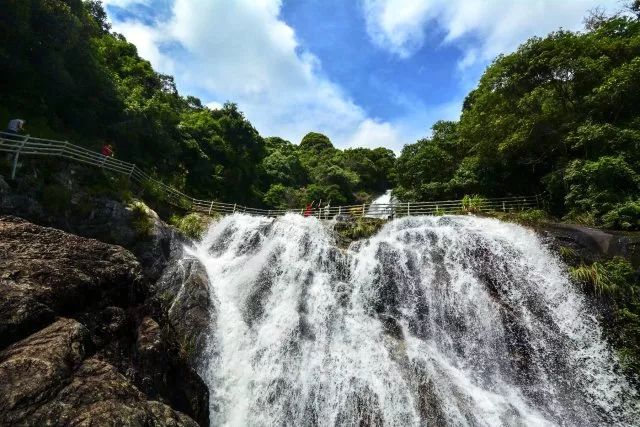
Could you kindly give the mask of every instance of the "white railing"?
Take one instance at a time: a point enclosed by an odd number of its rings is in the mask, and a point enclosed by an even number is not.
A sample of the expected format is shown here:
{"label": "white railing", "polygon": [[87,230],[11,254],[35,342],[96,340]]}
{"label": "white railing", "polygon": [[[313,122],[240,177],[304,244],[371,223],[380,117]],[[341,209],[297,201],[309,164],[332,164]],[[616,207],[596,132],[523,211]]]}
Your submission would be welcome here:
{"label": "white railing", "polygon": [[[290,213],[305,214],[305,209],[260,209],[229,203],[196,199],[146,174],[134,164],[119,160],[67,142],[0,132],[0,152],[13,153],[11,178],[14,180],[20,156],[36,156],[57,157],[92,166],[127,176],[132,180],[144,186],[148,185],[162,193],[162,198],[169,203],[190,211],[207,213],[228,214],[235,212],[274,217]],[[528,197],[509,197],[485,199],[472,205],[460,200],[452,200],[421,202],[400,202],[388,204],[361,204],[355,205],[314,207],[307,214],[326,219],[335,217],[336,215],[384,217],[390,218],[406,216],[461,212],[468,211],[516,211],[538,207],[539,203],[537,195]]]}

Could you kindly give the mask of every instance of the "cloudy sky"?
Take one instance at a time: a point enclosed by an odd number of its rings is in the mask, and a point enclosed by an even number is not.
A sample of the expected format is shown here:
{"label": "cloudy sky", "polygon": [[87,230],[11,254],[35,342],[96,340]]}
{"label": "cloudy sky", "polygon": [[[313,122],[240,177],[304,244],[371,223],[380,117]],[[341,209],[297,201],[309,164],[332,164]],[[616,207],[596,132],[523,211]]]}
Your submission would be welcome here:
{"label": "cloudy sky", "polygon": [[310,130],[328,134],[336,146],[383,146],[399,151],[404,145],[429,134],[431,125],[439,119],[457,119],[465,95],[475,86],[483,70],[497,54],[510,52],[532,35],[542,35],[559,28],[580,30],[585,13],[599,5],[611,11],[620,7],[617,0],[103,0],[115,31],[123,34],[138,47],[140,55],[149,60],[158,71],[174,75],[180,94],[196,96],[213,108],[228,100],[236,103],[263,136],[280,136],[296,143]]}

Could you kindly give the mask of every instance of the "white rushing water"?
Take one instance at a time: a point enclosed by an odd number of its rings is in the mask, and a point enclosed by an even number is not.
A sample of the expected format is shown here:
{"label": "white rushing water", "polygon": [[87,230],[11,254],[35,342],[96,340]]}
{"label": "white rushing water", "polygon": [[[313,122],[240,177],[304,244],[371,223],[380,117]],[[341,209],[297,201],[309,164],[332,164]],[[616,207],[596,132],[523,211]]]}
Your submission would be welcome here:
{"label": "white rushing water", "polygon": [[373,218],[388,219],[393,216],[394,205],[396,204],[396,200],[392,194],[392,190],[388,190],[383,194],[381,195],[372,202],[367,211],[365,216]]}
{"label": "white rushing water", "polygon": [[564,268],[533,232],[518,226],[489,219],[457,216],[405,218],[388,223],[377,235],[346,250],[336,249],[328,224],[293,214],[275,220],[234,214],[213,225],[196,252],[208,270],[216,312],[202,374],[210,389],[211,425],[258,426],[479,425],[483,426],[558,425],[576,426],[633,424],[639,411],[633,390],[615,371],[615,360],[600,336],[601,331],[590,308],[568,279]]}

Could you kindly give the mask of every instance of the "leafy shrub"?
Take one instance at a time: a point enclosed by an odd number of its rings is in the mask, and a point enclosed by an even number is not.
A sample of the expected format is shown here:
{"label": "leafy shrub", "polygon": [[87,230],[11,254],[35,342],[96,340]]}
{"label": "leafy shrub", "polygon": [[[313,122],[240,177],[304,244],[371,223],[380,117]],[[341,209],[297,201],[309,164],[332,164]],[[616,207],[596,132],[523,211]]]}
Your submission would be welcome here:
{"label": "leafy shrub", "polygon": [[603,225],[608,228],[626,230],[640,230],[640,200],[626,202],[618,206],[602,216]]}
{"label": "leafy shrub", "polygon": [[374,218],[358,217],[355,221],[347,222],[340,222],[336,223],[334,230],[342,237],[350,241],[372,237],[384,225],[385,220]]}
{"label": "leafy shrub", "polygon": [[465,213],[478,214],[482,211],[486,203],[486,199],[481,196],[476,194],[477,195],[465,195],[462,200],[462,212]]}
{"label": "leafy shrub", "polygon": [[523,211],[505,212],[497,211],[488,214],[504,221],[513,222],[525,225],[535,225],[549,221],[549,216],[543,210],[537,209],[528,209]]}
{"label": "leafy shrub", "polygon": [[627,160],[621,156],[603,156],[594,161],[573,160],[567,167],[564,180],[569,190],[566,196],[566,206],[570,209],[569,216],[575,216],[587,213],[593,215],[597,222],[602,216],[630,198],[637,193],[640,182],[640,176],[633,169]]}
{"label": "leafy shrub", "polygon": [[71,194],[69,190],[60,184],[51,184],[44,186],[42,192],[42,205],[48,210],[55,213],[59,213],[63,211],[68,207],[71,200]]}
{"label": "leafy shrub", "polygon": [[443,208],[437,207],[436,208],[433,212],[432,215],[437,216],[442,216],[446,214],[446,212]]}
{"label": "leafy shrub", "polygon": [[170,223],[180,230],[190,238],[196,240],[201,238],[206,231],[213,220],[213,218],[200,213],[191,213],[182,217],[174,214],[170,219]]}
{"label": "leafy shrub", "polygon": [[154,224],[150,210],[143,202],[135,200],[129,204],[129,208],[131,211],[131,223],[134,230],[135,230],[139,237],[149,237],[152,231]]}
{"label": "leafy shrub", "polygon": [[629,261],[621,257],[616,257],[603,263],[599,262],[595,262],[590,265],[581,265],[570,269],[570,273],[573,278],[595,293],[600,294],[612,295],[620,292],[627,288],[633,280],[634,270]]}

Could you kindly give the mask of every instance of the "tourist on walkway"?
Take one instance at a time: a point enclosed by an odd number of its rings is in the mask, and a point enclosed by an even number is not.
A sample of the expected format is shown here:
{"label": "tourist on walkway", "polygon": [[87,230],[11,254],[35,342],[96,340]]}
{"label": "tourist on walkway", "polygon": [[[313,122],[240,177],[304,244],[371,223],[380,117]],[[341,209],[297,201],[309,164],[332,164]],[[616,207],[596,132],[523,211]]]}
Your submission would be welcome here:
{"label": "tourist on walkway", "polygon": [[112,144],[105,143],[102,147],[101,152],[102,155],[106,157],[112,157],[114,156]]}
{"label": "tourist on walkway", "polygon": [[[8,123],[7,128],[5,131],[7,134],[18,135],[24,131],[24,126],[26,123],[26,121],[22,119],[11,119]],[[11,136],[8,137],[11,138]]]}

